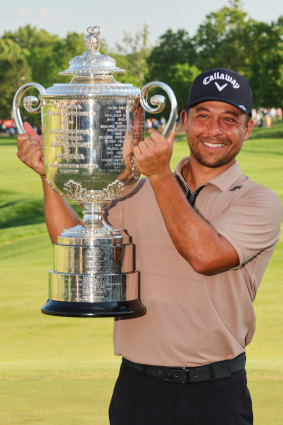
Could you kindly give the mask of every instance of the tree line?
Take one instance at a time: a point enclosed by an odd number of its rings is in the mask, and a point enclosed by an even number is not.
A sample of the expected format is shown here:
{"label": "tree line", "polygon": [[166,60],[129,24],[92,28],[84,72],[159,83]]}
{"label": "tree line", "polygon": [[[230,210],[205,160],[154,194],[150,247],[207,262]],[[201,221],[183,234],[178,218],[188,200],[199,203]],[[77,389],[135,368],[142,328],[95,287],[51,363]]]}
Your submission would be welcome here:
{"label": "tree line", "polygon": [[[117,76],[117,81],[131,83],[140,88],[149,81],[162,81],[168,84],[175,92],[180,110],[185,107],[189,90],[193,80],[198,73],[215,67],[223,67],[234,70],[244,75],[249,81],[253,90],[255,107],[282,107],[283,91],[283,15],[272,23],[259,22],[253,19],[244,11],[240,0],[230,0],[228,5],[215,12],[208,14],[192,37],[186,29],[173,30],[169,28],[158,40],[153,47],[149,47],[149,28],[145,25],[134,34],[125,33],[122,41],[113,48],[109,48],[106,41],[102,39],[100,52],[115,58],[119,67],[128,70],[125,74]],[[71,79],[57,74],[61,71],[67,69],[69,61],[72,57],[83,54],[84,34],[69,33],[63,38],[38,29],[34,26],[28,25],[14,32],[6,31],[0,39],[0,119],[9,118],[11,114],[11,107],[14,94],[21,85],[33,81],[48,87],[56,83],[68,83]],[[28,116],[29,121],[37,120]]]}

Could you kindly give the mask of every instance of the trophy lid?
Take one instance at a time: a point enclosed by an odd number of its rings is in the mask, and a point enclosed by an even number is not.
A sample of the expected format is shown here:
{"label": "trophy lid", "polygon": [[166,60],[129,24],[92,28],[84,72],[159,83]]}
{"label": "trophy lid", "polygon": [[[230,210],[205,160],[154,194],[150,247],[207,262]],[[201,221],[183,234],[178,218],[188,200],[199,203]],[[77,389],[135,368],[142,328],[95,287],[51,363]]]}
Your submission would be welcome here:
{"label": "trophy lid", "polygon": [[115,59],[107,55],[103,55],[99,52],[100,44],[101,29],[99,26],[87,27],[88,36],[87,34],[85,38],[84,43],[88,50],[81,56],[77,56],[73,58],[69,61],[69,68],[66,70],[59,73],[62,75],[70,75],[86,77],[87,76],[89,77],[99,75],[108,75],[112,73],[123,73],[126,71],[118,67],[117,68]]}
{"label": "trophy lid", "polygon": [[85,97],[93,96],[98,98],[105,97],[125,97],[135,99],[140,96],[140,90],[131,84],[127,84],[121,83],[115,80],[112,73],[122,73],[126,71],[117,67],[115,59],[106,55],[102,55],[99,51],[101,30],[99,26],[88,27],[84,43],[88,50],[83,55],[74,57],[70,60],[68,69],[59,73],[62,75],[69,75],[74,76],[69,84],[60,83],[56,83],[52,86],[46,89],[44,93],[39,96],[43,99],[66,96]]}

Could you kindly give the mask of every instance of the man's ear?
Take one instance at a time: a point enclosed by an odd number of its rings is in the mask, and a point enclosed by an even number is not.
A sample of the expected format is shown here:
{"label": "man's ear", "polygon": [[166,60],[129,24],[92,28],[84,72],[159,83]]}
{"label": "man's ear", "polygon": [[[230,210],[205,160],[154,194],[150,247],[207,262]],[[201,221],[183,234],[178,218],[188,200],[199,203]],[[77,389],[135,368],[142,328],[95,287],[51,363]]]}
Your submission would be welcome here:
{"label": "man's ear", "polygon": [[249,120],[246,127],[244,136],[243,141],[246,141],[249,137],[251,133],[253,126],[254,123],[252,119],[250,120]]}
{"label": "man's ear", "polygon": [[187,133],[188,115],[188,111],[186,110],[182,110],[181,115],[182,124],[184,129],[185,133]]}

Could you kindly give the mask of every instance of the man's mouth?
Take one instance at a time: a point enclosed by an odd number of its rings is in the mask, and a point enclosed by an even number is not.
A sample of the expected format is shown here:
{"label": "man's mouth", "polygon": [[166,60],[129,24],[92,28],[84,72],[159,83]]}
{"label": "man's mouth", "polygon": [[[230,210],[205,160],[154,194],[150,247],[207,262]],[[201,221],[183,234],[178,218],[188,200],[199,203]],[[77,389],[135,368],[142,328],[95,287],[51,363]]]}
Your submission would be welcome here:
{"label": "man's mouth", "polygon": [[225,144],[217,143],[210,143],[203,140],[202,139],[202,143],[206,146],[213,149],[221,148],[225,146]]}

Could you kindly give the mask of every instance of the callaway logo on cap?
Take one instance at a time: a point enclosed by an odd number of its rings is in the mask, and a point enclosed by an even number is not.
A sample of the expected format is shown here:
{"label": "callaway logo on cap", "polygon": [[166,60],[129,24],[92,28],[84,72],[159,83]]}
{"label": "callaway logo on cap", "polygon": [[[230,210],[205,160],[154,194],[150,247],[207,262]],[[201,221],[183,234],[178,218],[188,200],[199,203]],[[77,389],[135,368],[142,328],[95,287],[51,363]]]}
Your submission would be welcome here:
{"label": "callaway logo on cap", "polygon": [[252,115],[252,92],[248,81],[241,75],[231,70],[224,68],[220,68],[207,71],[197,76],[193,83],[189,96],[187,104],[187,108],[195,105],[199,103],[211,100],[225,102],[231,104],[239,109],[243,112]]}

